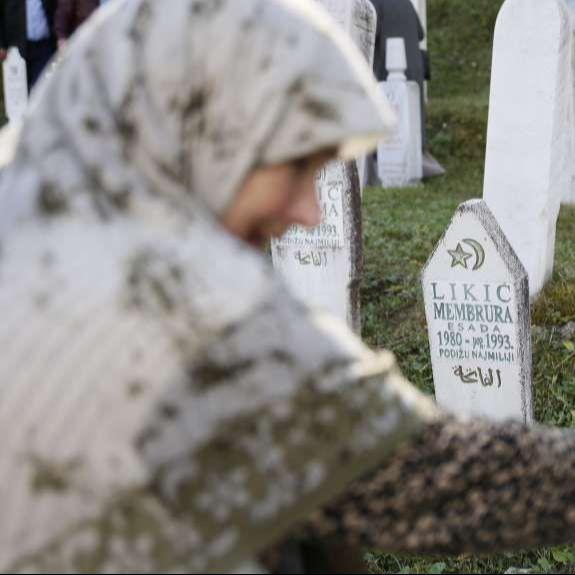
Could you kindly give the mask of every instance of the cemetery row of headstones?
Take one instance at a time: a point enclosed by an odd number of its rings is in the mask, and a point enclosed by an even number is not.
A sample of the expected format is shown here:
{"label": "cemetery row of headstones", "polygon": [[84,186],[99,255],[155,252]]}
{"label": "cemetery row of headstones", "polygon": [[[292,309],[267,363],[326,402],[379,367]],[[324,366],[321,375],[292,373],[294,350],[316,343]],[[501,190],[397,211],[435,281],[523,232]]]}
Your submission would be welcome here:
{"label": "cemetery row of headstones", "polygon": [[[495,34],[484,196],[485,201],[471,201],[460,206],[424,270],[422,281],[437,402],[449,410],[501,420],[510,418],[532,422],[530,325],[529,304],[549,276],[553,260],[555,225],[560,203],[575,198],[575,59],[575,0],[506,0],[498,20]],[[274,245],[274,260],[298,293],[309,302],[329,309],[359,329],[358,293],[361,248],[359,202],[348,199],[359,196],[353,167],[335,163],[322,173],[318,181],[318,194],[325,218],[316,230],[293,229]],[[402,130],[420,134],[408,103],[403,110],[400,103],[418,100],[405,79],[404,53],[400,42],[391,41],[388,51],[389,81],[381,88],[396,108],[399,120],[396,138],[380,145],[379,171],[388,185],[406,184],[418,178],[400,165],[413,166],[416,162],[400,152]],[[368,26],[359,45],[369,46]],[[337,0],[325,3],[333,10]]]}
{"label": "cemetery row of headstones", "polygon": [[425,268],[422,279],[436,397],[439,404],[454,412],[488,417],[497,420],[512,418],[528,423],[533,421],[532,400],[530,320],[529,304],[542,290],[553,269],[556,223],[561,203],[575,203],[575,0],[506,0],[500,11],[495,28],[485,167],[484,201],[468,202],[460,207]]}
{"label": "cemetery row of headstones", "polygon": [[529,302],[538,296],[551,275],[554,263],[556,224],[561,204],[575,204],[575,0],[506,0],[501,9],[496,24],[493,50],[484,189],[484,201],[461,206],[425,269],[423,276],[423,288],[437,402],[453,411],[499,419],[512,418],[532,422]]}
{"label": "cemetery row of headstones", "polygon": [[[422,280],[437,401],[449,410],[499,419],[514,418],[526,422],[532,421],[529,299],[539,292],[552,269],[556,221],[561,201],[575,201],[575,51],[575,0],[506,0],[498,19],[495,35],[484,194],[485,201],[468,202],[460,207],[425,268]],[[333,162],[319,174],[316,188],[323,216],[320,226],[309,230],[295,226],[272,244],[273,261],[296,293],[311,304],[323,307],[348,323],[356,332],[360,330],[359,289],[362,268],[361,205],[360,185],[366,161],[354,163]],[[388,80],[380,86],[399,118],[394,136],[378,146],[378,174],[383,186],[406,186],[421,180],[421,116],[418,84],[406,81],[405,47],[402,39],[391,39],[387,47]],[[350,34],[369,62],[373,61],[377,15],[369,0],[319,0]],[[3,65],[6,113],[11,122],[22,116],[27,102],[26,66],[14,48]],[[425,20],[425,1],[412,0]]]}
{"label": "cemetery row of headstones", "polygon": [[420,90],[417,82],[407,81],[406,75],[407,63],[405,43],[403,38],[389,38],[387,42],[386,57],[386,67],[388,71],[387,81],[380,83],[380,88],[396,113],[397,125],[392,136],[379,143],[377,151],[377,172],[379,181],[384,188],[399,187],[407,187],[418,183],[422,178],[423,174],[421,121],[422,121]]}
{"label": "cemetery row of headstones", "polygon": [[[496,218],[482,202],[461,207],[425,270],[423,282],[437,401],[450,409],[498,418],[513,417],[526,421],[531,420],[529,314],[525,291],[528,284],[532,300],[540,291],[552,272],[556,222],[561,202],[575,203],[575,0],[505,0],[495,30],[484,187],[484,199]],[[359,285],[361,277],[361,212],[359,182],[364,180],[365,160],[354,165],[336,162],[321,172],[316,185],[324,219],[313,231],[295,227],[272,245],[274,265],[282,271],[295,292],[311,303],[326,308],[359,331]],[[405,80],[405,47],[401,39],[391,39],[387,48],[388,81],[380,86],[399,118],[395,134],[378,147],[378,175],[384,188],[411,185],[421,179],[421,111],[417,84]],[[319,0],[350,34],[369,62],[373,61],[376,26],[376,13],[369,0]],[[21,118],[28,101],[25,63],[16,49],[11,49],[3,66],[6,117],[11,121]],[[425,0],[412,0],[425,23]]]}

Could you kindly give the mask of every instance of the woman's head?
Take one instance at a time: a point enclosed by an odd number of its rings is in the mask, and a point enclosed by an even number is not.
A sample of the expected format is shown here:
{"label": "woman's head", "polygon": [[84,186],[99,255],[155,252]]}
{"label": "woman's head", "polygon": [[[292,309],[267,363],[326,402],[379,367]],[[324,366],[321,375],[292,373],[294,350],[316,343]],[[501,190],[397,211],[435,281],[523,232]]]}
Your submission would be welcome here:
{"label": "woman's head", "polygon": [[304,158],[269,167],[257,168],[251,172],[222,214],[221,220],[227,230],[237,237],[255,247],[263,246],[270,238],[282,236],[292,224],[313,227],[320,223],[321,214],[315,191],[315,180],[317,171],[329,160],[335,158],[336,154],[335,150],[315,153]]}
{"label": "woman's head", "polygon": [[[14,166],[34,167],[35,175],[27,179],[40,198],[57,194],[57,205],[86,207],[93,200],[99,215],[129,209],[132,203],[146,196],[172,204],[179,213],[202,211],[227,221],[248,188],[260,199],[289,168],[288,183],[301,176],[301,166],[314,166],[325,150],[347,153],[354,143],[377,139],[385,132],[390,115],[378,95],[368,69],[350,43],[338,33],[325,13],[310,0],[121,0],[111,9],[97,16],[73,40],[53,76],[40,87],[22,132]],[[249,235],[277,231],[302,217],[292,215],[272,223],[266,215]],[[279,193],[265,200],[271,203],[299,195]]]}

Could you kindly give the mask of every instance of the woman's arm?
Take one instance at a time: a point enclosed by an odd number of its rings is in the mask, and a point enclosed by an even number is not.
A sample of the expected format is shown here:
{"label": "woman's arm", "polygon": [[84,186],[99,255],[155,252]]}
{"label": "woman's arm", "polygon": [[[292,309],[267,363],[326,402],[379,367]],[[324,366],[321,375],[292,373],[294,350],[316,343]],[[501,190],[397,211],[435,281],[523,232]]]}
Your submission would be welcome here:
{"label": "woman's arm", "polygon": [[483,553],[574,541],[575,537],[575,436],[573,432],[539,428],[531,429],[515,423],[500,425],[483,422],[462,423],[449,418],[429,425],[422,434],[400,446],[395,454],[375,472],[358,481],[334,504],[315,514],[307,528],[309,532],[323,537],[334,535],[342,536],[349,542],[391,551],[431,554],[439,553],[456,554],[467,552]]}
{"label": "woman's arm", "polygon": [[190,364],[184,377],[159,398],[157,408],[143,427],[137,446],[150,472],[151,482],[162,503],[186,518],[197,532],[199,544],[193,555],[201,572],[224,572],[285,537],[314,510],[322,507],[343,493],[351,481],[363,477],[438,415],[434,405],[410,386],[399,374],[394,359],[389,353],[373,354],[339,322],[310,310],[293,300],[279,285],[250,316],[209,338]]}
{"label": "woman's arm", "polygon": [[400,376],[390,355],[373,355],[341,325],[292,301],[288,293],[278,290],[248,318],[218,334],[190,365],[185,378],[162,398],[139,438],[139,448],[162,501],[185,515],[210,545],[223,537],[235,541],[227,550],[206,559],[208,568],[218,572],[287,536],[314,509],[318,509],[305,530],[320,537],[343,536],[348,542],[393,551],[428,553],[486,552],[574,540],[570,527],[575,524],[575,434],[565,431],[529,428],[518,424],[464,423],[448,418]]}

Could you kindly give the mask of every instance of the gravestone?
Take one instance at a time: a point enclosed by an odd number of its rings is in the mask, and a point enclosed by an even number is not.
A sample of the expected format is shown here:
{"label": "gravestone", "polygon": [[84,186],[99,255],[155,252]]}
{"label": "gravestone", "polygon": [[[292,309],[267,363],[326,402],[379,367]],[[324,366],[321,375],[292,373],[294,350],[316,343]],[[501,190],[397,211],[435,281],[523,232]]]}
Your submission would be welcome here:
{"label": "gravestone", "polygon": [[[331,162],[319,173],[316,182],[316,190],[322,211],[322,223],[312,230],[295,225],[281,238],[272,241],[272,258],[274,267],[280,271],[295,294],[308,304],[325,309],[344,321],[358,333],[361,325],[359,298],[359,288],[362,266],[361,197],[360,182],[365,180],[360,175],[365,169],[365,158],[360,158],[355,163]],[[317,0],[349,35],[371,65],[374,57],[377,18],[375,9],[369,0]]]}
{"label": "gravestone", "polygon": [[457,415],[483,416],[497,421],[512,419],[527,423],[532,421],[530,315],[527,273],[484,201],[474,200],[461,204],[446,231],[426,265],[422,277],[422,282],[437,403]]}
{"label": "gravestone", "polygon": [[391,136],[379,143],[377,152],[378,174],[382,187],[405,187],[419,183],[423,177],[422,159],[421,101],[419,87],[416,82],[407,81],[406,76],[407,62],[406,57],[405,42],[403,38],[389,38],[387,42],[386,55],[386,65],[388,72],[387,81],[379,83],[381,90],[395,111],[398,122]]}
{"label": "gravestone", "polygon": [[568,12],[562,0],[506,0],[498,16],[495,32],[487,138],[484,197],[528,273],[532,299],[540,292],[552,272],[554,258],[556,221],[562,199],[568,194],[572,179],[573,149],[572,111],[573,107],[573,79],[569,71],[572,63],[571,42],[571,26]]}
{"label": "gravestone", "polygon": [[272,241],[272,255],[274,267],[280,271],[295,294],[308,304],[325,309],[341,319],[359,333],[360,326],[359,284],[361,279],[362,261],[361,201],[356,163],[333,162],[319,172],[316,182],[316,189],[322,212],[322,222],[318,227],[309,229],[293,225],[283,237]]}
{"label": "gravestone", "polygon": [[572,140],[570,152],[574,161],[571,162],[571,181],[566,194],[563,198],[563,203],[572,205],[575,204],[575,0],[563,0],[564,5],[568,11],[571,31],[570,38],[571,45],[570,50],[571,57],[568,69],[563,72],[570,79],[569,84],[572,90],[570,98],[571,110],[571,118],[569,123]]}
{"label": "gravestone", "polygon": [[373,65],[375,45],[377,18],[376,11],[370,0],[317,0],[331,15],[340,26],[349,34],[368,62]]}
{"label": "gravestone", "polygon": [[348,29],[354,42],[364,56],[367,62],[373,67],[377,26],[377,13],[372,3],[368,0],[356,0],[350,3],[352,8],[351,10],[350,23]]}
{"label": "gravestone", "polygon": [[17,48],[11,48],[8,52],[7,56],[3,64],[4,105],[7,119],[12,122],[18,120],[25,112],[28,100],[28,93],[26,65]]}

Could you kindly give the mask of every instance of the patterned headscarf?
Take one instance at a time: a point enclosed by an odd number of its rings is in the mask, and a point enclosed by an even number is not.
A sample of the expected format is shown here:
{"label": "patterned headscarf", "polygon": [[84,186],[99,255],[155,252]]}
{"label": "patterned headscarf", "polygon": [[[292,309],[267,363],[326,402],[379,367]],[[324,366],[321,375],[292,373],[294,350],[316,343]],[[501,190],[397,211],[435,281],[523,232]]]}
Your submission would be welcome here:
{"label": "patterned headscarf", "polygon": [[222,212],[249,171],[257,166],[281,163],[325,148],[338,147],[345,157],[363,152],[385,134],[393,116],[378,93],[369,70],[348,39],[335,33],[328,16],[313,2],[285,0],[271,2],[165,1],[158,7],[155,2],[121,2],[97,14],[90,26],[83,30],[33,104],[19,141],[18,156],[25,172],[31,160],[36,164],[39,193],[55,187],[62,200],[74,200],[80,190],[97,187],[103,204],[143,192],[163,194],[179,204],[193,196],[200,198],[213,213]]}

